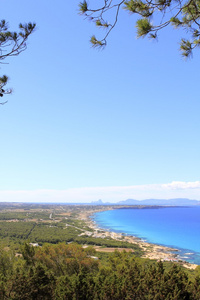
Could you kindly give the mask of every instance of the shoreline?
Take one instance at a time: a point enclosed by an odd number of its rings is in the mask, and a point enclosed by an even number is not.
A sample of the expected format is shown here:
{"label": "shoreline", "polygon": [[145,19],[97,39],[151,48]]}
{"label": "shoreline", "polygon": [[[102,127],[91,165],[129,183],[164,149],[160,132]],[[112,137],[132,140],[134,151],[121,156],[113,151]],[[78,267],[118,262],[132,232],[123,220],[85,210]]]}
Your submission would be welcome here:
{"label": "shoreline", "polygon": [[174,248],[152,243],[147,242],[138,237],[130,235],[124,235],[124,233],[118,233],[104,229],[104,228],[99,227],[95,221],[91,219],[91,216],[98,212],[116,209],[114,208],[106,207],[104,208],[100,207],[100,208],[93,209],[86,212],[79,213],[79,217],[86,222],[87,226],[92,229],[94,233],[94,237],[103,238],[108,237],[118,241],[122,241],[128,242],[132,244],[137,244],[145,253],[140,257],[160,261],[167,261],[176,262],[189,269],[194,269],[199,265],[185,261],[178,257],[179,249]]}

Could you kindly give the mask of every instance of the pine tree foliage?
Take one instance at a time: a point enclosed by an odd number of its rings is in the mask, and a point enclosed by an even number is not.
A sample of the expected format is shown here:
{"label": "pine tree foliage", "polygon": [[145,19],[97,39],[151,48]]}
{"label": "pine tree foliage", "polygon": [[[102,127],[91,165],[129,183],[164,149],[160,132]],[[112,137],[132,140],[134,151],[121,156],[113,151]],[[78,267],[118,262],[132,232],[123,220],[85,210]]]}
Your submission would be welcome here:
{"label": "pine tree foliage", "polygon": [[66,300],[131,300],[200,300],[200,284],[199,269],[192,275],[178,265],[172,263],[167,267],[168,263],[156,262],[151,262],[145,259],[135,257],[132,252],[118,252],[110,253],[105,259],[95,259],[90,254],[98,255],[93,248],[84,248],[77,244],[69,244],[61,243],[59,244],[46,244],[34,248],[28,244],[24,244],[21,249],[21,255],[16,256],[14,252],[9,249],[0,249],[0,299],[3,300]]}
{"label": "pine tree foliage", "polygon": [[[106,46],[108,36],[117,23],[119,15],[120,7],[126,10],[131,14],[135,14],[140,18],[136,21],[137,35],[139,37],[149,36],[151,38],[157,38],[159,31],[170,25],[171,25],[175,28],[183,28],[187,38],[182,38],[180,42],[180,49],[183,56],[188,57],[192,55],[193,49],[200,46],[200,0],[125,0],[103,0],[101,6],[92,1],[94,6],[95,7],[89,6],[89,2],[85,0],[79,4],[79,12],[87,18],[95,23],[97,27],[106,28],[107,32],[101,40],[99,40],[93,35],[91,39],[92,46],[97,47],[101,47]],[[111,22],[107,21],[107,17],[111,18]]]}
{"label": "pine tree foliage", "polygon": [[[19,24],[19,30],[18,32],[14,31],[14,32],[10,31],[9,28],[8,24],[5,20],[1,20],[0,23],[0,63],[4,63],[4,60],[9,57],[18,55],[22,52],[27,48],[27,40],[30,35],[34,30],[36,25],[35,23]],[[0,97],[2,97],[6,94],[9,94],[13,91],[10,89],[5,89],[5,85],[7,84],[8,78],[6,75],[4,75],[0,77]],[[0,103],[1,104],[5,104],[7,101],[3,102]]]}

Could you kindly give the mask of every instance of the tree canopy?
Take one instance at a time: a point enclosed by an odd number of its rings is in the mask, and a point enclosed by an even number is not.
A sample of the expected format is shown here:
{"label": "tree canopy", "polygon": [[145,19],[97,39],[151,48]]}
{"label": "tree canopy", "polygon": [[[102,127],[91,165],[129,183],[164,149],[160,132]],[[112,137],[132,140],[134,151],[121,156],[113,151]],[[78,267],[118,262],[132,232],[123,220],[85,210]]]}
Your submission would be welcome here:
{"label": "tree canopy", "polygon": [[[0,299],[5,300],[9,299],[18,300],[94,300],[117,300],[121,299],[150,300],[160,300],[164,299],[173,300],[200,300],[200,283],[199,270],[192,274],[181,268],[176,264],[157,262],[152,262],[137,258],[130,252],[121,252],[116,251],[105,256],[98,257],[99,253],[89,247],[85,248],[76,244],[68,244],[62,243],[53,245],[49,244],[45,244],[41,247],[33,247],[26,242],[21,248],[20,255],[16,256],[15,252],[10,249],[5,250],[0,247]],[[90,255],[95,253],[95,257]]]}
{"label": "tree canopy", "polygon": [[[27,45],[27,40],[30,35],[34,30],[36,25],[35,23],[31,23],[19,24],[19,30],[18,32],[14,31],[14,32],[9,31],[9,27],[7,22],[5,20],[1,20],[0,23],[0,63],[4,63],[4,60],[9,57],[18,55],[26,49]],[[5,89],[5,85],[7,84],[8,78],[6,75],[4,75],[0,77],[0,97],[2,97],[6,94],[10,94],[12,90],[10,89]],[[7,101],[3,102],[0,103],[1,104],[5,104]]]}
{"label": "tree canopy", "polygon": [[119,13],[121,8],[125,9],[131,14],[135,14],[140,17],[136,20],[137,37],[143,37],[148,36],[154,39],[158,38],[158,32],[160,31],[169,25],[171,25],[175,28],[181,28],[185,30],[186,37],[181,39],[180,44],[180,49],[184,57],[188,57],[192,55],[192,50],[200,45],[200,0],[132,0],[102,0],[102,6],[95,4],[93,0],[93,7],[85,0],[79,4],[79,8],[80,14],[84,15],[88,19],[96,24],[97,27],[106,28],[107,32],[102,39],[97,39],[94,34],[91,38],[92,47],[103,47],[106,45],[108,36],[115,26],[118,21]]}

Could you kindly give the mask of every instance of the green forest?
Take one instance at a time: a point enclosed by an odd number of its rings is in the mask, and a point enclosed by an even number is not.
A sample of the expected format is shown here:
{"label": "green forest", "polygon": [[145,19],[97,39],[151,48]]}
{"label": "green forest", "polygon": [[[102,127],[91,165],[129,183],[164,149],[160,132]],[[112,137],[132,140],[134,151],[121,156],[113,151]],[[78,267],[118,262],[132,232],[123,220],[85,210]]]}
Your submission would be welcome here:
{"label": "green forest", "polygon": [[64,243],[54,244],[45,244],[41,247],[34,247],[26,243],[21,248],[21,254],[17,255],[12,251],[1,250],[0,257],[0,299],[18,299],[22,300],[37,299],[44,299],[95,300],[142,299],[172,299],[176,300],[193,299],[200,300],[200,271],[198,267],[194,274],[190,274],[176,264],[172,264],[167,267],[161,262],[152,262],[137,257],[130,252],[118,252],[117,249],[114,253],[103,255],[99,258],[91,246],[84,248],[80,245],[73,243],[67,245]]}

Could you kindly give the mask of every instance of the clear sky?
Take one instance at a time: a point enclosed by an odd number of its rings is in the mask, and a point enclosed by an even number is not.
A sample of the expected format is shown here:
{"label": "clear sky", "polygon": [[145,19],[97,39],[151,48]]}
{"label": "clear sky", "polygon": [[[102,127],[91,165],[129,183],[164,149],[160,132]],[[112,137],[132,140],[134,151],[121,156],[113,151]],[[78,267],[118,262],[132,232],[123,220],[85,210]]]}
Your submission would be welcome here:
{"label": "clear sky", "polygon": [[80,202],[101,200],[112,202],[132,198],[136,199],[185,197],[200,200],[200,101],[199,88],[200,50],[195,50],[193,59],[184,61],[179,52],[179,42],[184,33],[178,30],[166,29],[160,33],[159,42],[152,42],[148,38],[136,40],[135,17],[122,10],[119,16],[119,22],[109,38],[107,47],[102,52],[91,48],[89,41],[92,34],[101,35],[101,31],[78,14],[78,1],[39,1],[11,0],[2,3],[1,18],[9,21],[10,27],[14,30],[20,22],[37,22],[37,29],[28,42],[28,49],[19,56],[8,59],[9,64],[2,64],[0,72],[10,77],[9,84],[14,90],[12,95],[3,99],[10,101],[5,105],[0,107],[1,145],[0,150],[0,201],[21,201]]}

